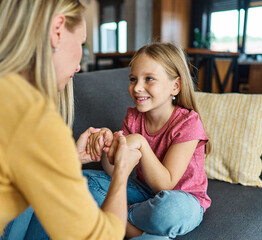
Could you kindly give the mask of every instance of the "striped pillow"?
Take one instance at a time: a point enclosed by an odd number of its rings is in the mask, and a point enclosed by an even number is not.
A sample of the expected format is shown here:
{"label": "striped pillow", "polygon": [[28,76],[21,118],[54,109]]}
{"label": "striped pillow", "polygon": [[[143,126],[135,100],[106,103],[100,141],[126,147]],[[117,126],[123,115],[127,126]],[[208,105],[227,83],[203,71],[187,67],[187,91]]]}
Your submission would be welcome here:
{"label": "striped pillow", "polygon": [[196,92],[197,101],[202,120],[211,144],[211,151],[206,155],[205,164],[205,168],[208,178],[221,180],[232,183],[239,183],[248,186],[257,186],[262,187],[262,182],[259,177],[262,169],[262,163],[260,158],[262,151],[262,95],[240,94],[233,93],[225,94],[220,94]]}

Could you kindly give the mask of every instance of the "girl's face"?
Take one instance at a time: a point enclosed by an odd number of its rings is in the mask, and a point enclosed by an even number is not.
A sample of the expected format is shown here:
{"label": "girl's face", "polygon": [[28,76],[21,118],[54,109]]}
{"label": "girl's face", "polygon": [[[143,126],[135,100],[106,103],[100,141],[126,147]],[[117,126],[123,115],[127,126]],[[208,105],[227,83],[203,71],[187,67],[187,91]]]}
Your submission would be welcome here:
{"label": "girl's face", "polygon": [[146,112],[150,111],[156,112],[161,114],[164,111],[173,110],[174,108],[172,102],[173,96],[178,94],[180,90],[179,86],[180,86],[178,78],[174,79],[170,79],[164,68],[157,62],[150,57],[145,54],[142,54],[134,61],[131,68],[129,89],[128,90],[131,97],[136,106],[137,110],[141,112]]}
{"label": "girl's face", "polygon": [[66,85],[73,76],[76,71],[77,73],[80,69],[80,63],[82,56],[82,45],[86,40],[86,24],[85,19],[75,28],[73,32],[67,30],[64,25],[61,31],[60,39],[57,45],[57,52],[53,52],[53,56],[56,73],[57,79],[57,85],[58,91],[63,91]]}

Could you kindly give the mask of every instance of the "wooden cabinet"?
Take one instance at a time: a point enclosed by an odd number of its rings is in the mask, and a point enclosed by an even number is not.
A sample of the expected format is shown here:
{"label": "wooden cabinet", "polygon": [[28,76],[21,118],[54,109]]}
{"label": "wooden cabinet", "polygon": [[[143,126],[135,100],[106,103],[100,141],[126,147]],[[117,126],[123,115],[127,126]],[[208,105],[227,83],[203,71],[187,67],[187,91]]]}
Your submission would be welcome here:
{"label": "wooden cabinet", "polygon": [[262,63],[259,63],[255,64],[251,64],[249,69],[248,86],[248,93],[258,94],[262,94]]}
{"label": "wooden cabinet", "polygon": [[239,87],[239,92],[243,93],[258,94],[262,94],[262,64],[261,62],[253,61],[245,61],[247,62],[243,62],[239,63],[239,69],[238,78],[240,89]]}
{"label": "wooden cabinet", "polygon": [[153,0],[153,39],[159,40],[163,42],[171,42],[180,44],[184,48],[188,48],[189,46],[190,33],[191,11],[191,0]]}

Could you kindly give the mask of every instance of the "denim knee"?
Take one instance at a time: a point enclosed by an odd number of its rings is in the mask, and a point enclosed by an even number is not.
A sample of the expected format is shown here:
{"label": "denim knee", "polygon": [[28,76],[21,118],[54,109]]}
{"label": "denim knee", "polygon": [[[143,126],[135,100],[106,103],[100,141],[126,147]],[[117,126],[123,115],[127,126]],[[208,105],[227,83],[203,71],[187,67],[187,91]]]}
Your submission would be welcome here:
{"label": "denim knee", "polygon": [[153,191],[146,185],[141,182],[135,177],[129,177],[127,187],[127,195],[128,205],[133,205],[131,204],[142,202],[147,200],[155,195]]}
{"label": "denim knee", "polygon": [[185,192],[181,191],[161,191],[152,198],[142,203],[134,204],[129,208],[128,217],[129,221],[136,226],[142,230],[148,233],[157,235],[168,236],[171,238],[175,238],[178,235],[183,235],[192,230],[199,225],[202,220],[203,216],[203,210],[198,201],[194,196]]}
{"label": "denim knee", "polygon": [[96,202],[97,202],[99,206],[100,208],[106,196],[111,180],[110,176],[107,175],[104,171],[94,170],[83,170],[83,176],[87,178],[89,191],[90,191]]}

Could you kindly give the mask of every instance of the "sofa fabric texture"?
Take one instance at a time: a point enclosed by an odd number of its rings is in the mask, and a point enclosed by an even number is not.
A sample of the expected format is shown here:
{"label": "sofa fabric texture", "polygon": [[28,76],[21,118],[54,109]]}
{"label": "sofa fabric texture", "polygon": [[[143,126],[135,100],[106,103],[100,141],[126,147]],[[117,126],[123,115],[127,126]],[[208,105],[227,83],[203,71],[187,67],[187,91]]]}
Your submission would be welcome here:
{"label": "sofa fabric texture", "polygon": [[[179,236],[175,239],[182,240],[208,240],[212,239],[221,240],[262,240],[262,188],[251,186],[243,186],[243,184],[231,183],[225,179],[219,180],[209,179],[208,194],[212,200],[211,207],[207,209],[202,223],[193,231],[183,236]],[[127,107],[134,105],[128,93],[129,78],[128,77],[130,68],[119,68],[121,69],[104,70],[93,72],[77,73],[74,81],[75,103],[75,120],[73,128],[74,139],[78,139],[81,133],[89,127],[107,127],[114,131],[121,129],[122,123],[126,113]],[[83,168],[101,169],[100,163],[91,163],[83,166]],[[229,108],[234,112],[234,102],[227,101],[219,108]],[[204,102],[214,101],[208,97],[214,94],[201,94]],[[258,122],[259,126],[254,128],[253,135],[258,134],[261,129],[261,122]],[[211,127],[220,131],[219,126],[216,121],[212,121]],[[247,116],[242,113],[236,117],[243,122]],[[256,146],[252,146],[248,143],[249,152],[255,148],[261,146],[261,142]],[[238,131],[240,127],[232,126],[232,131]],[[208,112],[207,119],[212,117],[213,111]],[[216,146],[217,139],[215,137],[211,145]],[[205,104],[201,109],[201,114],[206,110]],[[245,159],[249,164],[252,159]],[[225,150],[219,150],[222,154]],[[241,138],[238,138],[241,145]],[[241,106],[237,109],[242,110]],[[259,107],[261,110],[261,102]],[[253,116],[250,110],[249,113]],[[219,159],[214,160],[219,162]],[[203,123],[205,120],[204,115]]]}

